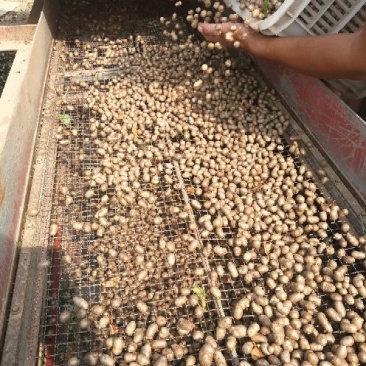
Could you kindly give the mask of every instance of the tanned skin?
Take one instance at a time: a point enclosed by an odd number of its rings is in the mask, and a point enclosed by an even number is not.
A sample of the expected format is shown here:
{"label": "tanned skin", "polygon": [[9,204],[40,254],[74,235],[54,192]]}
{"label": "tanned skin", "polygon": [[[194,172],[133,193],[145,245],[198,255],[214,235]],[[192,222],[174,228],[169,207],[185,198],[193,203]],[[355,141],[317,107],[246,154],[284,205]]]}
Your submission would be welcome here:
{"label": "tanned skin", "polygon": [[303,37],[272,37],[263,35],[252,30],[242,24],[226,23],[221,24],[222,33],[218,35],[215,31],[215,24],[204,23],[200,23],[198,29],[208,42],[218,42],[225,47],[232,47],[234,42],[228,42],[225,38],[225,33],[232,31],[232,26],[236,25],[236,30],[233,31],[234,40],[240,42],[240,49],[254,56],[288,66],[304,74],[320,78],[342,78],[360,80],[366,80],[366,25],[360,32],[351,34],[338,34],[321,36]]}

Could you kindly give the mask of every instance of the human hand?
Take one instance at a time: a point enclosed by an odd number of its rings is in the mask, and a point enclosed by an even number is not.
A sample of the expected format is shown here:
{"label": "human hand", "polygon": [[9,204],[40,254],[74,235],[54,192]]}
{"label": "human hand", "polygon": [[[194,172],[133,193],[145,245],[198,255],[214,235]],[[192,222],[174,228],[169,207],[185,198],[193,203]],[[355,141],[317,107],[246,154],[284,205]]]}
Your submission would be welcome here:
{"label": "human hand", "polygon": [[251,53],[252,47],[258,40],[264,36],[259,33],[241,23],[227,23],[217,24],[203,23],[199,23],[198,29],[208,42],[215,43],[220,43],[224,47],[234,47],[239,48],[247,52]]}

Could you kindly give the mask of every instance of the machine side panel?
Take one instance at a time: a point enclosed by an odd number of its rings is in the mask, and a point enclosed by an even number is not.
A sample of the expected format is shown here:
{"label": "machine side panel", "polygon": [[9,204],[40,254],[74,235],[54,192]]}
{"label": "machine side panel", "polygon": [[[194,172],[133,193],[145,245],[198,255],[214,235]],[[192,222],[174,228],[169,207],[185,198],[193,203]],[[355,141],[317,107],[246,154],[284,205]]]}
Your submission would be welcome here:
{"label": "machine side panel", "polygon": [[317,79],[303,75],[288,68],[280,66],[270,62],[257,59],[256,62],[262,72],[276,89],[304,127],[314,138],[338,169],[362,198],[366,199],[366,122],[357,115],[325,86]]}
{"label": "machine side panel", "polygon": [[[50,28],[52,12],[44,11],[42,15],[32,43],[26,43],[30,40],[25,40],[24,45],[18,51],[6,86],[0,103],[2,111],[0,118],[0,280],[0,350],[2,345],[11,290],[15,268],[16,250],[18,243],[23,217],[23,212],[28,190],[28,183],[31,176],[31,168],[34,146],[37,134],[39,117],[44,87],[48,66],[53,36]],[[14,314],[20,314],[23,309],[13,308]]]}

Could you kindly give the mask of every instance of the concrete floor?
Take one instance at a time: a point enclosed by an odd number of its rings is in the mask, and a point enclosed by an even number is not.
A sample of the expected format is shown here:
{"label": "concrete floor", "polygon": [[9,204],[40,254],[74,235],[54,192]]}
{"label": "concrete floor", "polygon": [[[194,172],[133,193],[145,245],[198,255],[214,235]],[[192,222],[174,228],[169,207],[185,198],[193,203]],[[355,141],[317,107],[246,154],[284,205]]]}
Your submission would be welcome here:
{"label": "concrete floor", "polygon": [[21,1],[14,1],[0,0],[0,26],[7,25],[18,25],[27,24],[31,11],[34,2],[33,0]]}

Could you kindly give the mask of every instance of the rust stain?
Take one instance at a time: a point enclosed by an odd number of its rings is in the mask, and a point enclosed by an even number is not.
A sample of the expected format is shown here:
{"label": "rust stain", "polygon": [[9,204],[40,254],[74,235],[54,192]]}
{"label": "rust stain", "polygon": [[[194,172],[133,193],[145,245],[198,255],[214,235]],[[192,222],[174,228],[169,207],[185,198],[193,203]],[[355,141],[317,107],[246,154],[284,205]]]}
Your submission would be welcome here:
{"label": "rust stain", "polygon": [[0,206],[1,206],[4,200],[5,196],[5,189],[0,183]]}
{"label": "rust stain", "polygon": [[299,74],[292,70],[266,61],[257,60],[260,67],[269,80],[275,85],[277,90],[306,125],[306,127],[332,159],[334,163],[356,190],[363,194],[366,194],[366,129],[363,121],[346,106],[330,91],[316,79]]}

